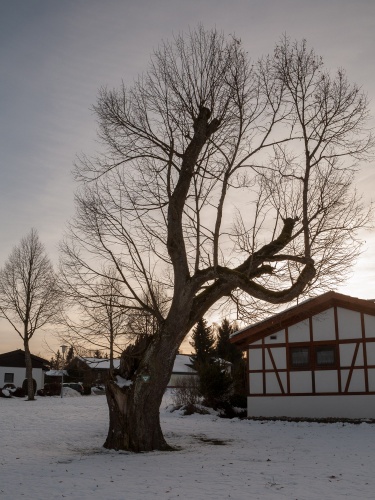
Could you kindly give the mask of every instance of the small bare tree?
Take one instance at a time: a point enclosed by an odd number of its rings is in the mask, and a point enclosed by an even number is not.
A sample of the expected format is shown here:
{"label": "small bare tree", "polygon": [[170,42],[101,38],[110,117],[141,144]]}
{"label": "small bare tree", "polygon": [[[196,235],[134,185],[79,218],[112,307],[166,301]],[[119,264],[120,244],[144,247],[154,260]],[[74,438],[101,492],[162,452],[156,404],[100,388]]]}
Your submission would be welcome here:
{"label": "small bare tree", "polygon": [[[367,98],[357,86],[349,83],[341,70],[332,76],[325,69],[322,61],[304,42],[292,44],[285,38],[277,45],[274,55],[251,63],[240,41],[200,27],[186,35],[177,36],[172,43],[164,42],[154,53],[148,71],[130,88],[115,90],[101,89],[96,108],[104,150],[96,159],[81,157],[76,173],[82,187],[77,194],[77,214],[65,243],[63,261],[66,279],[73,288],[84,288],[102,277],[103,262],[115,267],[123,286],[127,306],[135,311],[142,310],[154,319],[157,329],[153,336],[142,341],[142,354],[137,350],[137,368],[130,369],[131,363],[122,364],[122,376],[132,382],[122,389],[112,381],[106,390],[111,419],[105,447],[138,451],[169,448],[160,429],[159,408],[180,345],[188,332],[209,309],[225,300],[234,301],[237,309],[259,302],[275,305],[286,303],[311,290],[334,285],[346,275],[359,251],[357,230],[367,223],[369,214],[350,188],[358,161],[368,159],[374,140],[367,128]],[[167,308],[162,311],[155,290],[161,290],[168,299]]]}
{"label": "small bare tree", "polygon": [[63,341],[75,346],[76,351],[80,352],[90,349],[100,349],[109,351],[110,369],[111,377],[113,374],[114,366],[113,362],[115,354],[119,357],[131,339],[127,332],[127,325],[128,321],[126,303],[123,297],[122,284],[116,277],[115,269],[110,269],[105,271],[103,276],[96,282],[92,282],[84,290],[80,288],[78,293],[70,287],[64,287],[65,296],[70,298],[70,306],[63,318],[61,337]]}
{"label": "small bare tree", "polygon": [[0,315],[7,320],[22,339],[25,352],[26,374],[28,382],[28,400],[34,400],[32,369],[32,363],[29,344],[36,330],[55,320],[61,308],[62,295],[57,286],[57,279],[51,263],[46,254],[44,246],[40,241],[36,230],[32,229],[30,233],[22,239],[19,245],[14,248],[4,266],[0,271]]}
{"label": "small bare tree", "polygon": [[[69,299],[69,306],[62,317],[62,327],[61,340],[75,347],[77,352],[86,352],[95,348],[109,351],[110,369],[110,376],[113,377],[114,367],[113,360],[115,356],[120,357],[127,347],[136,341],[138,337],[150,337],[158,332],[158,325],[154,316],[140,307],[136,307],[128,302],[124,296],[124,286],[115,268],[102,269],[102,275],[95,281],[81,282],[80,286],[73,286],[65,274],[67,269],[62,266],[60,284],[63,286],[65,297]],[[168,302],[161,292],[156,291],[155,295],[159,302],[161,310],[165,311],[165,303]],[[147,296],[143,296],[144,304],[149,304],[151,299]]]}

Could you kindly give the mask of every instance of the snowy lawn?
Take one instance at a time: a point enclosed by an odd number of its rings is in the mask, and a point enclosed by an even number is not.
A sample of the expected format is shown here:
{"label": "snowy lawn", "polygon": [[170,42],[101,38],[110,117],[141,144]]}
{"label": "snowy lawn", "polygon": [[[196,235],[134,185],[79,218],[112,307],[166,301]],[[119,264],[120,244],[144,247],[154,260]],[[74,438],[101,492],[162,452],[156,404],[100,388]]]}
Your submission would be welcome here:
{"label": "snowy lawn", "polygon": [[103,450],[102,445],[106,437],[108,413],[104,395],[72,398],[39,398],[34,402],[27,402],[22,399],[0,399],[0,499],[30,498],[36,500],[64,498],[117,500],[180,499],[188,500],[219,499],[250,499],[326,500],[347,498],[360,500],[375,499],[375,425],[260,422],[220,419],[213,415],[195,415],[183,417],[176,412],[171,413],[163,406],[161,410],[163,429],[170,444],[177,447],[179,451],[133,454]]}

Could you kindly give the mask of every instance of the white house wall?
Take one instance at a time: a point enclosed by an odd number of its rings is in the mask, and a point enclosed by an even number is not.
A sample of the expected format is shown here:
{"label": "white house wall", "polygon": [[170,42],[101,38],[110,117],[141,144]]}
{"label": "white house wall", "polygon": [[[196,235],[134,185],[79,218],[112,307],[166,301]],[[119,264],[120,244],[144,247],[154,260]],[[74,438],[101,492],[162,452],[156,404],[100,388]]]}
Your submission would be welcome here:
{"label": "white house wall", "polygon": [[310,371],[300,371],[298,372],[294,372],[290,373],[290,393],[294,394],[307,393],[312,393],[312,379]]}
{"label": "white house wall", "polygon": [[[4,379],[6,373],[14,373],[14,379],[13,384],[17,387],[22,387],[23,382],[26,377],[26,368],[18,367],[0,367],[0,387],[3,387],[5,384]],[[40,368],[33,368],[32,373],[34,379],[37,385],[37,389],[41,389],[44,385],[44,371]]]}
{"label": "white house wall", "polygon": [[310,340],[309,325],[309,321],[305,320],[289,327],[288,332],[288,338],[290,343],[297,342],[307,342]]}
{"label": "white house wall", "polygon": [[375,342],[371,342],[373,343],[367,343],[366,346],[367,364],[370,365],[375,365]]}
{"label": "white house wall", "polygon": [[[335,340],[335,327],[334,312],[333,307],[327,310],[312,317],[312,323],[313,341],[322,341]],[[301,342],[298,339],[297,342]]]}
{"label": "white house wall", "polygon": [[[354,354],[356,349],[357,343],[347,343],[339,345],[340,361],[341,368],[346,367],[350,367],[352,363]],[[355,361],[355,366],[363,366],[363,345],[361,344],[358,349],[357,354]]]}
{"label": "white house wall", "polygon": [[[264,339],[265,344],[273,344],[277,342],[278,343],[282,343],[286,342],[285,334],[285,330],[281,330],[272,335],[269,336]],[[261,341],[259,341],[259,344],[261,344]]]}
{"label": "white house wall", "polygon": [[[248,353],[249,393],[249,415],[268,416],[280,415],[291,416],[338,416],[350,418],[349,406],[358,406],[355,416],[375,417],[375,316],[340,307],[331,307],[325,311],[293,324],[249,345]],[[327,368],[313,366],[304,370],[291,368],[289,364],[289,347],[309,346],[312,353],[319,346],[334,346],[337,360],[334,366]],[[297,415],[299,405],[307,405],[301,409],[302,414]],[[333,403],[338,397],[340,402],[337,406]],[[291,400],[293,404],[285,414]],[[280,405],[280,409],[276,409],[276,401]],[[366,411],[368,401],[372,402]],[[317,411],[312,411],[315,404]],[[269,413],[261,413],[269,409]]]}
{"label": "white house wall", "polygon": [[373,369],[369,369],[368,372],[369,390],[373,392],[375,392],[375,368]]}
{"label": "white house wall", "polygon": [[364,314],[364,320],[366,335],[367,338],[375,338],[375,316],[371,316],[366,314]]}
{"label": "white house wall", "polygon": [[338,383],[337,370],[320,370],[315,372],[315,391],[318,393],[337,393],[339,390]]}
{"label": "white house wall", "polygon": [[256,397],[248,398],[248,415],[254,417],[268,417],[315,418],[374,418],[375,412],[375,397],[372,395],[365,395],[347,396],[335,395],[325,396],[305,396],[261,397]]}
{"label": "white house wall", "polygon": [[359,312],[349,310],[338,307],[337,309],[338,319],[338,323],[339,333],[340,339],[349,339],[360,338],[362,337],[361,324],[361,316]]}

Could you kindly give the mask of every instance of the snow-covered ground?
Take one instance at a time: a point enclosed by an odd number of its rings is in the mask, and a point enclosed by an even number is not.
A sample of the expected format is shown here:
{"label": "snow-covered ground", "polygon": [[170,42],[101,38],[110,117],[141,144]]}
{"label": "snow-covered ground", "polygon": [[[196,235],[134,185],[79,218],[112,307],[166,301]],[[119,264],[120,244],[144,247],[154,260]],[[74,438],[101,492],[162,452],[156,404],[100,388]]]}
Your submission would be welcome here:
{"label": "snow-covered ground", "polygon": [[74,398],[39,398],[34,403],[19,399],[0,399],[0,499],[13,499],[30,498],[34,500],[55,499],[59,498],[129,500],[168,499],[199,500],[208,499],[257,500],[287,499],[292,500],[375,499],[375,425],[261,422],[220,419],[213,415],[182,416],[177,412],[171,413],[163,406],[161,410],[163,428],[168,440],[179,451],[133,454],[103,450],[102,445],[106,437],[108,413],[104,395]]}

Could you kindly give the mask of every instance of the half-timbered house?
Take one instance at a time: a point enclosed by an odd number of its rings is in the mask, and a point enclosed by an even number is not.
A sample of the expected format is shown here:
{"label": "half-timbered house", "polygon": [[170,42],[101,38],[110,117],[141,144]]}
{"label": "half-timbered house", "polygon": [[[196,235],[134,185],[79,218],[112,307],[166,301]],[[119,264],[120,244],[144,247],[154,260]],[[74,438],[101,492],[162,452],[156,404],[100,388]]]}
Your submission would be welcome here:
{"label": "half-timbered house", "polygon": [[231,341],[247,351],[248,366],[248,415],[269,417],[346,418],[375,418],[375,301],[359,299],[333,292],[328,292],[320,296],[307,300],[266,320],[241,330],[232,335]]}

